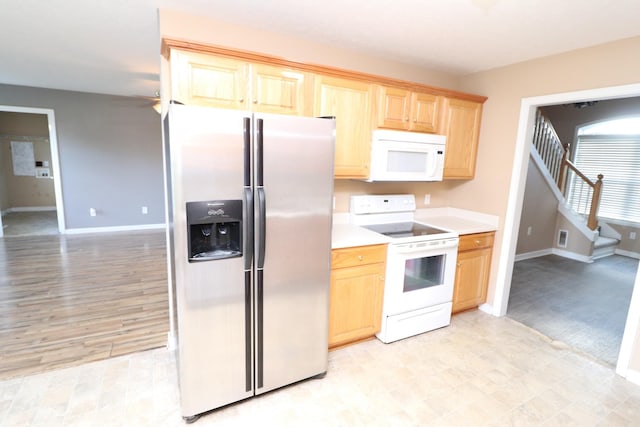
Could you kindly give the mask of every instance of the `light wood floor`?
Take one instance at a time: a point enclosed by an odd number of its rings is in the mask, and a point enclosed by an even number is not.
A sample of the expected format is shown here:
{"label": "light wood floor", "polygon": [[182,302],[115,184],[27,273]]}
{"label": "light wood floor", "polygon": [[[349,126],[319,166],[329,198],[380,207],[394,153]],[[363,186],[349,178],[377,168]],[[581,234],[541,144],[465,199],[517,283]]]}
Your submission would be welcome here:
{"label": "light wood floor", "polygon": [[168,305],[165,236],[162,230],[76,235],[10,237],[0,238],[0,378],[9,378],[74,365],[165,345],[168,331]]}

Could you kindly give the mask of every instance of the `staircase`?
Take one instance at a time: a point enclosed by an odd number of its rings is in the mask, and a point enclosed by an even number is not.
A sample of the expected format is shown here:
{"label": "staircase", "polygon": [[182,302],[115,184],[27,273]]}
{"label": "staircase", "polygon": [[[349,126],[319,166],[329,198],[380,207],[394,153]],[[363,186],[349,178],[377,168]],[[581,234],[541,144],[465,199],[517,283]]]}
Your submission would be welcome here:
{"label": "staircase", "polygon": [[584,175],[569,159],[569,147],[562,144],[550,121],[538,109],[536,117],[532,148],[532,156],[541,168],[545,168],[554,182],[553,186],[559,190],[555,192],[559,203],[559,212],[586,236],[593,243],[591,252],[588,256],[590,260],[605,257],[613,254],[621,238],[620,234],[603,221],[599,221],[597,215],[603,184],[603,174],[598,175],[597,180],[593,181]]}

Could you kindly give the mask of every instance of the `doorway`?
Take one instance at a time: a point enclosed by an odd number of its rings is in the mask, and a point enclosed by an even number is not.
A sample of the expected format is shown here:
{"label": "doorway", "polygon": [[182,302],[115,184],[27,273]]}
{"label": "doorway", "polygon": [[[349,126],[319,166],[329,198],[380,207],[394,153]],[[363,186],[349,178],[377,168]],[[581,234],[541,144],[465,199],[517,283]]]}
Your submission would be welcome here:
{"label": "doorway", "polygon": [[[5,236],[5,226],[11,224],[16,226],[16,233],[24,233],[33,229],[36,235],[39,231],[49,233],[56,229],[58,233],[64,233],[65,225],[57,137],[54,111],[50,109],[9,106],[0,106],[0,114],[5,113],[11,114],[11,118],[23,118],[28,123],[30,119],[41,118],[46,121],[44,133],[32,135],[27,135],[19,130],[11,129],[3,135],[2,145],[12,144],[14,149],[19,149],[22,153],[14,161],[11,154],[6,154],[2,160],[6,164],[16,163],[28,161],[22,165],[32,169],[34,176],[33,180],[36,184],[41,179],[49,179],[53,181],[54,206],[34,207],[14,210],[15,206],[9,206],[5,178],[1,178],[0,197],[0,238]],[[44,160],[36,158],[37,146],[41,145],[47,141],[51,159]],[[32,227],[32,220],[39,226]],[[47,216],[47,208],[52,209]],[[3,216],[8,214],[5,219],[3,224]],[[8,149],[2,153],[10,153]],[[44,222],[49,220],[49,226]],[[35,197],[42,197],[41,194]]]}
{"label": "doorway", "polygon": [[[507,209],[505,219],[505,235],[499,259],[495,297],[493,303],[493,315],[502,316],[506,315],[513,271],[515,252],[524,195],[530,148],[535,120],[535,111],[539,106],[580,102],[603,99],[609,99],[640,96],[640,84],[629,85],[527,98],[522,99],[518,129]],[[640,378],[638,373],[629,371],[629,367],[640,320],[640,274],[637,273],[626,323],[621,347],[616,368],[618,374],[640,384]]]}

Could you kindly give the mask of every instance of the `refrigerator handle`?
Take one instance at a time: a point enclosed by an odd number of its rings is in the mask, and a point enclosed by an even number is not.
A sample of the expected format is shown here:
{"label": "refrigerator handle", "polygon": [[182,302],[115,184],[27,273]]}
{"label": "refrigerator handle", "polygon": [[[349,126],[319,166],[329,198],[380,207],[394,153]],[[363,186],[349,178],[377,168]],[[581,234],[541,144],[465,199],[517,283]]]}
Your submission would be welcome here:
{"label": "refrigerator handle", "polygon": [[264,123],[263,119],[257,119],[256,124],[256,140],[257,144],[256,149],[256,171],[255,169],[256,177],[256,186],[263,186],[263,153],[264,139],[263,137]]}
{"label": "refrigerator handle", "polygon": [[253,192],[251,188],[244,188],[244,216],[246,224],[245,230],[244,251],[244,269],[248,270],[252,269],[254,246],[254,203]]}
{"label": "refrigerator handle", "polygon": [[251,298],[252,275],[252,271],[245,271],[245,391],[249,392],[253,389],[252,366],[252,324],[251,320],[252,308]]}
{"label": "refrigerator handle", "polygon": [[251,183],[251,119],[248,117],[243,117],[243,151],[244,163],[243,165],[244,169],[243,173],[244,177],[244,186],[249,188],[252,184]]}
{"label": "refrigerator handle", "polygon": [[258,242],[256,258],[256,267],[260,269],[264,268],[266,239],[266,197],[264,188],[260,187],[257,188],[258,208],[258,217],[257,221],[258,235]]}

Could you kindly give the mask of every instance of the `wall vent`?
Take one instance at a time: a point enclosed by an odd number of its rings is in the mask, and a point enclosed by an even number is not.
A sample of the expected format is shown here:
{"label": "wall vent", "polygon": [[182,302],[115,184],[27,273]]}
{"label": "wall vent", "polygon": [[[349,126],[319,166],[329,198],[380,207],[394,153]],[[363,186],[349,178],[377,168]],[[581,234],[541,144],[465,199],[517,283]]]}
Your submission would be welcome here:
{"label": "wall vent", "polygon": [[558,239],[557,243],[558,247],[565,248],[567,247],[568,235],[568,230],[559,230]]}

